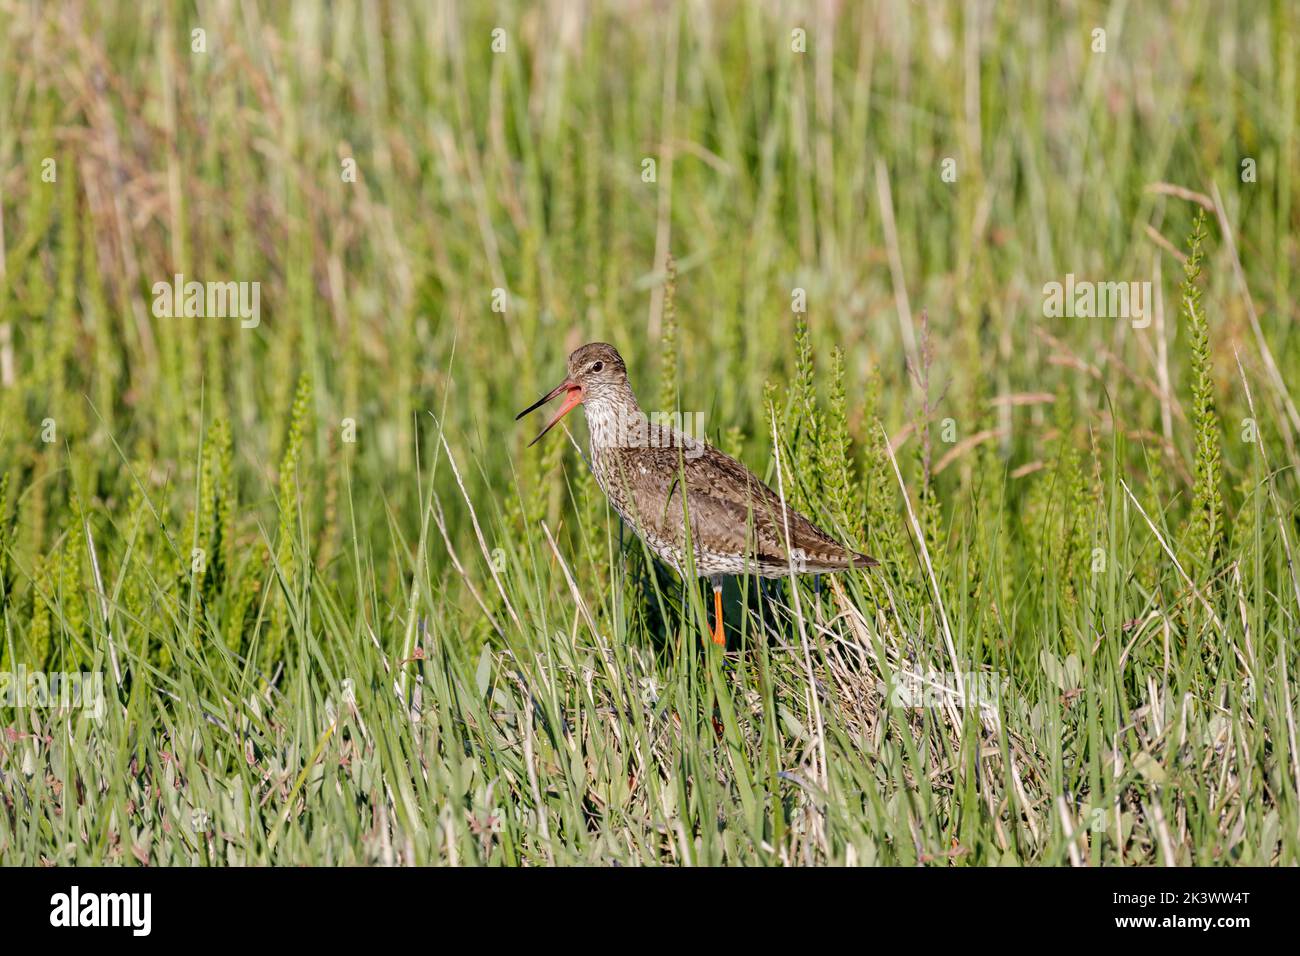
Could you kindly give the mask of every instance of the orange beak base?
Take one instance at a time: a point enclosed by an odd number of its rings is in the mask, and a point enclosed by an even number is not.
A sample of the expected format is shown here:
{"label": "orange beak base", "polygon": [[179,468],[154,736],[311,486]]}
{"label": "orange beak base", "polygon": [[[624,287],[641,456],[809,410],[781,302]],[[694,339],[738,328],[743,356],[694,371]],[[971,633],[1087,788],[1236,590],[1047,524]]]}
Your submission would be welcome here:
{"label": "orange beak base", "polygon": [[566,393],[565,400],[539,434],[529,444],[528,448],[535,444],[561,419],[570,411],[582,402],[583,396],[581,387],[569,380],[565,381],[516,416],[516,421],[541,406],[551,401],[562,393]]}

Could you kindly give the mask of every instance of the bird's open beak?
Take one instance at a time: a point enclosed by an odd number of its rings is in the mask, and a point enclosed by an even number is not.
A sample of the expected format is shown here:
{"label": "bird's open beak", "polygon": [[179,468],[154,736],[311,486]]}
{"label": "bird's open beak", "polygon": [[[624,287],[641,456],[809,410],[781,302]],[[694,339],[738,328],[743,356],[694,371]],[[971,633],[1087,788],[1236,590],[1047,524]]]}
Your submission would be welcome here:
{"label": "bird's open beak", "polygon": [[540,433],[529,444],[529,448],[538,441],[563,417],[576,406],[582,402],[583,394],[581,387],[570,380],[565,381],[516,416],[516,421],[565,392],[566,399]]}

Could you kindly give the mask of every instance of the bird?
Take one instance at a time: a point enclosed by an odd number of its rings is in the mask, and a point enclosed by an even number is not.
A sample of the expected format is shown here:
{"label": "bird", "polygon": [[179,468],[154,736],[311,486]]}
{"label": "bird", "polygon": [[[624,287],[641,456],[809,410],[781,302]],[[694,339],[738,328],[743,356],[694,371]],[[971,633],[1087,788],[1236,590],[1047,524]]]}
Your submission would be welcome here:
{"label": "bird", "polygon": [[516,416],[516,421],[563,395],[563,402],[528,447],[532,447],[574,408],[583,406],[589,428],[589,466],[612,507],[658,557],[684,578],[692,566],[696,576],[710,580],[714,596],[714,622],[709,636],[714,644],[725,645],[721,591],[724,576],[748,574],[772,579],[794,573],[822,573],[877,566],[878,560],[847,548],[792,507],[740,462],[699,439],[653,419],[643,412],[630,385],[625,361],[611,344],[594,342],[579,347],[568,356],[565,380]]}

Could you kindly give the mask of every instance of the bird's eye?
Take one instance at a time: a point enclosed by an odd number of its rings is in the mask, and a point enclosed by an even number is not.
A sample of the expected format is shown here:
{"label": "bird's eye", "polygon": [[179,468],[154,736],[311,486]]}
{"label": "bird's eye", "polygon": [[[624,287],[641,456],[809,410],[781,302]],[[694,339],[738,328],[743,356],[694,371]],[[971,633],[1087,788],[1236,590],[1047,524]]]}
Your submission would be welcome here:
{"label": "bird's eye", "polygon": [[591,372],[598,372],[602,371],[603,367],[603,362],[598,361],[591,366]]}

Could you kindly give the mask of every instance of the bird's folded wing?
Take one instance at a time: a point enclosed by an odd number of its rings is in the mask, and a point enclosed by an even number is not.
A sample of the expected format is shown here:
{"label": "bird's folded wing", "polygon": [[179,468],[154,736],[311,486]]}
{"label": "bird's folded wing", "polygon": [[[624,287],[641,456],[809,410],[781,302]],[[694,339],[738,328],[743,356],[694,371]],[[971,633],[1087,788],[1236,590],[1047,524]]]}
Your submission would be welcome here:
{"label": "bird's folded wing", "polygon": [[[785,563],[790,556],[785,544],[787,527],[794,556],[832,565],[847,561],[844,549],[787,504],[783,507],[779,496],[741,464],[710,447],[708,455],[687,460],[676,454],[674,449],[662,449],[665,457],[628,482],[638,527],[658,538],[674,542],[679,548],[685,545],[685,516],[689,514],[691,536],[697,548],[702,542],[712,552],[752,556],[762,562]],[[687,506],[682,506],[683,487],[687,495]]]}

